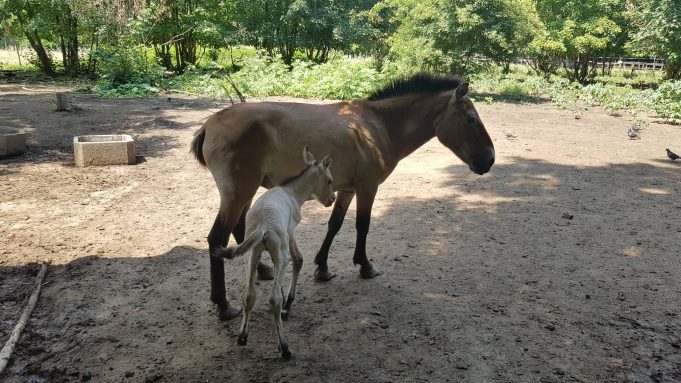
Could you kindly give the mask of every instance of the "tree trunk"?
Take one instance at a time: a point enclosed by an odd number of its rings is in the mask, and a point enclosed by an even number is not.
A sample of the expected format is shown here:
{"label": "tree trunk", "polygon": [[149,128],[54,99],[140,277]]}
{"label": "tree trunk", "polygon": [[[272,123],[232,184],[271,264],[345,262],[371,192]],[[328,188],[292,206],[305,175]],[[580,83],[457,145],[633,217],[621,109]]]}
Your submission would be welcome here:
{"label": "tree trunk", "polygon": [[26,32],[26,36],[30,44],[35,51],[38,57],[40,69],[48,76],[55,76],[54,68],[51,59],[46,51],[38,34],[36,30],[32,32]]}
{"label": "tree trunk", "polygon": [[69,70],[72,75],[77,75],[80,71],[79,48],[77,23],[77,19],[71,15],[70,20],[70,30],[71,32],[68,41],[68,56]]}

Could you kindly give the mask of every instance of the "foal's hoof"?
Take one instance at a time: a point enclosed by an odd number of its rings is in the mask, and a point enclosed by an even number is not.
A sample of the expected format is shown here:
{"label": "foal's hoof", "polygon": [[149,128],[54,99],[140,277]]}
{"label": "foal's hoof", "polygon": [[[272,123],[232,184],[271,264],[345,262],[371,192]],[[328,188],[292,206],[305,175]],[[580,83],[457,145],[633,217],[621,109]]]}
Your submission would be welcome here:
{"label": "foal's hoof", "polygon": [[370,264],[369,266],[362,266],[360,269],[360,277],[364,279],[369,279],[373,278],[382,274],[383,273],[379,271]]}
{"label": "foal's hoof", "polygon": [[283,350],[282,349],[281,354],[282,358],[284,361],[288,361],[292,359],[293,357],[293,353],[287,348]]}
{"label": "foal's hoof", "polygon": [[259,262],[257,266],[257,276],[259,280],[272,280],[274,279],[273,268],[269,266]]}
{"label": "foal's hoof", "polygon": [[325,282],[329,281],[335,277],[336,277],[336,274],[331,272],[327,270],[321,270],[317,268],[314,273],[314,279],[319,282]]}
{"label": "foal's hoof", "polygon": [[248,342],[248,335],[244,335],[240,334],[237,339],[237,344],[240,346],[246,346]]}
{"label": "foal's hoof", "polygon": [[218,306],[217,311],[217,315],[219,319],[223,321],[230,320],[234,318],[240,314],[242,310],[241,306],[232,304],[228,304],[224,307]]}

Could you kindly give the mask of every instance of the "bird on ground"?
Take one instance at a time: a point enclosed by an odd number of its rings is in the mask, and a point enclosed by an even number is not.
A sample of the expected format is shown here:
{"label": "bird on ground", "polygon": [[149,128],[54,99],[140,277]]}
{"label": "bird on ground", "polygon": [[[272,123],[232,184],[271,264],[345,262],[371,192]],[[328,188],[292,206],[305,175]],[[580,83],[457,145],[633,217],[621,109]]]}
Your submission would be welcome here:
{"label": "bird on ground", "polygon": [[631,127],[631,129],[638,133],[639,132],[644,129],[643,127],[635,124],[634,123]]}
{"label": "bird on ground", "polygon": [[634,139],[640,139],[640,137],[637,133],[633,128],[634,127],[630,127],[628,130],[628,134],[629,138],[633,140]]}
{"label": "bird on ground", "polygon": [[677,160],[675,159],[680,159],[681,157],[675,153],[670,150],[671,149],[666,149],[667,155],[672,161]]}

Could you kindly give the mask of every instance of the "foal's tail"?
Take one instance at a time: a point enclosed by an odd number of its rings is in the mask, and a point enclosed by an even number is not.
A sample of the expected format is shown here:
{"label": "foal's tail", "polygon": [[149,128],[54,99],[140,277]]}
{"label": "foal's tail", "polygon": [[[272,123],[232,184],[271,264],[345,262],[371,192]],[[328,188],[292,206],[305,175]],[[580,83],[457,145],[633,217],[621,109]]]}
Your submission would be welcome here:
{"label": "foal's tail", "polygon": [[265,243],[267,239],[267,232],[261,229],[253,232],[240,244],[236,246],[226,248],[224,247],[219,247],[213,256],[223,258],[232,259],[245,253],[253,247],[259,243]]}
{"label": "foal's tail", "polygon": [[204,166],[208,166],[207,165],[204,158],[202,149],[204,141],[205,135],[205,126],[202,126],[199,130],[194,133],[194,137],[191,144],[190,151],[192,152],[199,163]]}

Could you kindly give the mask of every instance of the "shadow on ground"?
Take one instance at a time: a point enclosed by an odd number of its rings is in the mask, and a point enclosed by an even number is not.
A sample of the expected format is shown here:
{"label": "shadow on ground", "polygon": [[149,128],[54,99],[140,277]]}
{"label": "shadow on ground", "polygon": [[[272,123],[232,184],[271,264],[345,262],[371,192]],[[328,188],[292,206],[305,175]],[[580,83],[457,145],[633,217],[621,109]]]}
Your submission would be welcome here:
{"label": "shadow on ground", "polygon": [[[515,157],[482,178],[471,174],[464,165],[448,166],[440,178],[423,185],[416,175],[397,197],[383,198],[379,193],[368,244],[369,256],[384,275],[372,280],[360,280],[351,264],[354,237],[352,211],[332,248],[330,266],[340,276],[327,284],[312,283],[313,257],[324,234],[327,210],[308,203],[298,235],[306,261],[291,321],[286,326],[296,359],[288,363],[280,362],[266,300],[269,282],[260,283],[248,347],[236,346],[238,320],[222,323],[216,320],[208,296],[208,266],[204,247],[180,246],[142,258],[104,258],[88,254],[66,265],[52,266],[46,279],[44,293],[9,368],[6,382],[43,381],[113,381],[354,382],[358,381],[589,382],[653,382],[681,380],[679,282],[681,178],[674,164],[637,164],[578,167]],[[18,316],[29,294],[36,266],[0,267],[3,277],[3,325]],[[234,301],[242,290],[242,258],[227,265],[228,294]],[[438,197],[418,198],[423,187]]]}

